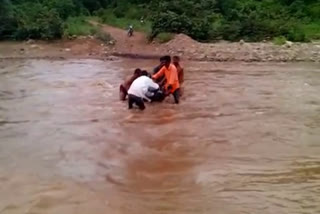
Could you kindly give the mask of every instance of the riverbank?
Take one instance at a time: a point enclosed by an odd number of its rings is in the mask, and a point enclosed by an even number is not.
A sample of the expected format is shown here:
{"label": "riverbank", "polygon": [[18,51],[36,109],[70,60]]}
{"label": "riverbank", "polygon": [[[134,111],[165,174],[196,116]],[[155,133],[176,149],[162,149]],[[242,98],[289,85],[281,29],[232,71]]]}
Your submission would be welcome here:
{"label": "riverbank", "polygon": [[196,61],[233,61],[256,62],[294,62],[298,61],[311,62],[320,62],[320,42],[304,43],[294,43],[288,42],[283,45],[276,45],[270,42],[260,43],[247,43],[243,41],[234,43],[227,42],[207,43],[200,43],[183,34],[176,35],[174,39],[164,44],[154,42],[150,43],[147,40],[145,34],[138,32],[131,38],[127,37],[126,32],[121,29],[105,25],[100,25],[105,32],[111,35],[114,40],[110,42],[105,43],[91,36],[87,37],[80,37],[51,42],[37,41],[30,40],[25,42],[0,42],[0,59],[21,58],[88,58],[111,59],[115,56],[134,58],[157,58],[162,55],[167,54],[180,56],[184,59]]}

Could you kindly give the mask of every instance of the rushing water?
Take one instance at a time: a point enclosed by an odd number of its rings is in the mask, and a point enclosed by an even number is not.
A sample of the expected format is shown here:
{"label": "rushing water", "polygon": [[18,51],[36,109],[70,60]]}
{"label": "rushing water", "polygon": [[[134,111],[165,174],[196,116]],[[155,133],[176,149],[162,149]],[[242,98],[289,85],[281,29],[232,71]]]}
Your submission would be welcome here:
{"label": "rushing water", "polygon": [[106,62],[94,60],[76,60],[58,61],[38,60],[0,61],[0,214],[27,214],[119,214],[243,214],[312,214],[320,213],[320,65],[292,65],[190,63],[186,65],[186,78],[184,94],[180,105],[174,105],[172,98],[160,104],[147,105],[146,112],[128,111],[126,104],[118,101],[118,84],[137,66],[150,68],[156,63],[149,61],[132,61]]}

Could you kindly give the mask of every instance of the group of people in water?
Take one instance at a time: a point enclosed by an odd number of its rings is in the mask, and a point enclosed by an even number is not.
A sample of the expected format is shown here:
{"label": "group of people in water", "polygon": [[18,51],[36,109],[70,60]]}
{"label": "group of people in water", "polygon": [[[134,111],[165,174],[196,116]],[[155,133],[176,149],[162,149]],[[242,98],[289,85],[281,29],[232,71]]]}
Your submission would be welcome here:
{"label": "group of people in water", "polygon": [[136,106],[141,110],[145,110],[145,102],[161,102],[168,96],[172,94],[174,98],[175,103],[179,105],[180,98],[182,94],[181,88],[184,81],[184,71],[180,63],[180,59],[178,56],[174,56],[171,60],[171,56],[164,56],[160,58],[160,64],[153,70],[153,74],[151,74],[145,70],[142,70],[138,68],[134,71],[133,75],[127,78],[124,83],[120,85],[120,100],[124,101],[128,98],[128,108],[131,109]]}

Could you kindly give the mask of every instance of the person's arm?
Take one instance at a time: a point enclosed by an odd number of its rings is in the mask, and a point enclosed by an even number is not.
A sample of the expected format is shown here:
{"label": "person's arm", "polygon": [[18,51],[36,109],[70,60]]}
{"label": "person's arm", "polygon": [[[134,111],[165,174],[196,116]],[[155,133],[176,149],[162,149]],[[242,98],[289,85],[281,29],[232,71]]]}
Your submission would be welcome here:
{"label": "person's arm", "polygon": [[182,67],[180,73],[181,71],[180,75],[180,79],[179,77],[180,80],[180,83],[183,83],[184,81],[184,70]]}
{"label": "person's arm", "polygon": [[129,89],[134,80],[132,76],[128,76],[125,80],[125,83],[124,81],[123,86],[127,89],[125,90],[129,90]]}
{"label": "person's arm", "polygon": [[156,66],[153,70],[153,74],[154,74],[158,73],[161,68],[159,64],[158,66]]}
{"label": "person's arm", "polygon": [[153,80],[152,79],[148,79],[147,83],[148,87],[148,88],[152,88],[156,90],[159,89],[159,85],[157,83],[153,82]]}
{"label": "person's arm", "polygon": [[150,93],[149,91],[148,93],[148,88],[144,88],[143,91],[143,97],[141,97],[149,102],[151,102],[151,99],[147,96],[149,92]]}
{"label": "person's arm", "polygon": [[144,97],[143,98],[147,100],[149,102],[151,102],[150,96],[151,97],[153,96],[155,91],[159,89],[159,85],[153,82],[154,81],[150,78],[148,78],[147,80],[146,78],[145,87],[144,86],[143,91]]}
{"label": "person's arm", "polygon": [[152,76],[152,79],[157,79],[165,74],[164,73],[164,72],[166,68],[164,67],[162,67],[159,72],[158,72]]}

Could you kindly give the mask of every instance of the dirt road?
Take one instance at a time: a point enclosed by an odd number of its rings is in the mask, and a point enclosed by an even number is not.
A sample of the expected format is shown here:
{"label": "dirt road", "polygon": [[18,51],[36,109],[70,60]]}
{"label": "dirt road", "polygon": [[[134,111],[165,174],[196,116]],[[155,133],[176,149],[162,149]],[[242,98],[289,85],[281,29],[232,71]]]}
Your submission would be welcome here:
{"label": "dirt road", "polygon": [[103,25],[98,23],[94,21],[90,21],[91,24],[101,26],[102,30],[109,34],[114,38],[115,42],[115,44],[113,48],[113,53],[116,55],[133,55],[131,56],[137,55],[142,57],[145,56],[146,58],[151,57],[152,59],[152,56],[157,57],[166,53],[166,50],[160,44],[154,43],[150,43],[147,39],[147,35],[141,32],[137,32],[135,31],[132,37],[127,36],[127,31],[119,28],[114,27],[107,25]]}

